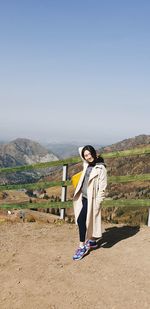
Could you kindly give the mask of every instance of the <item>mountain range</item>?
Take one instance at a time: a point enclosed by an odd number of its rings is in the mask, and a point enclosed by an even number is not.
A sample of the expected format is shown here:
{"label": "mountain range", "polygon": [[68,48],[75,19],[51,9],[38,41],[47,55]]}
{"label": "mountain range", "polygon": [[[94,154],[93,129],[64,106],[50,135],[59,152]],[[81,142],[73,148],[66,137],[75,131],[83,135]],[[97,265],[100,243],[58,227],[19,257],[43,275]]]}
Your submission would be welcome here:
{"label": "mountain range", "polygon": [[[75,156],[78,156],[78,148],[81,144],[71,144],[67,143],[63,144],[50,143],[44,146],[34,141],[27,139],[22,138],[18,138],[6,144],[4,143],[0,144],[0,167],[12,167],[32,164],[40,162],[46,162],[55,161],[60,159],[64,159]],[[99,153],[115,151],[119,151],[129,149],[146,146],[150,145],[150,135],[143,135],[145,134],[123,140],[114,144],[102,147],[98,144],[93,144],[94,147]]]}
{"label": "mountain range", "polygon": [[0,145],[0,167],[10,167],[33,164],[40,162],[45,162],[54,161],[58,160],[58,157],[54,154],[38,143],[34,141],[27,139],[17,138],[19,139],[14,140],[9,143]]}

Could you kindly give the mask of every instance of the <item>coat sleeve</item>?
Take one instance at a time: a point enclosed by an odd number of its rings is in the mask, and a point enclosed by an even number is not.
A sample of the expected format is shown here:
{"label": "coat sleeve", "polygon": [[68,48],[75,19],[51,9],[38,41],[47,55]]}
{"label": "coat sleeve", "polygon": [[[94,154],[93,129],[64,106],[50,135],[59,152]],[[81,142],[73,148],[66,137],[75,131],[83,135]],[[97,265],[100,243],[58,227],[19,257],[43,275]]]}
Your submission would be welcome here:
{"label": "coat sleeve", "polygon": [[100,206],[105,197],[105,192],[107,185],[107,171],[105,167],[103,165],[100,169],[100,174],[99,172],[97,187],[96,202],[96,207],[99,208],[100,208]]}

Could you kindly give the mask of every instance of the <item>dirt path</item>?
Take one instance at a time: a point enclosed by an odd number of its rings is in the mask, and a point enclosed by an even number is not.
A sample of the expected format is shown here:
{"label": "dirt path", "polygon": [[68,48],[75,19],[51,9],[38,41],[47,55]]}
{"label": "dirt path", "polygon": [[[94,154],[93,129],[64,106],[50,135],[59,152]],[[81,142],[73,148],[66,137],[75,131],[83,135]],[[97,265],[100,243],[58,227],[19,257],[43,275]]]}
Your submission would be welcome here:
{"label": "dirt path", "polygon": [[73,261],[72,256],[78,242],[78,233],[75,225],[65,224],[15,223],[17,224],[4,223],[0,225],[0,247],[1,251],[0,260],[0,309],[92,309],[121,309],[126,308],[133,309],[150,308],[150,228],[146,227],[136,228],[127,227],[105,226],[106,230],[101,247],[91,253],[80,261]]}

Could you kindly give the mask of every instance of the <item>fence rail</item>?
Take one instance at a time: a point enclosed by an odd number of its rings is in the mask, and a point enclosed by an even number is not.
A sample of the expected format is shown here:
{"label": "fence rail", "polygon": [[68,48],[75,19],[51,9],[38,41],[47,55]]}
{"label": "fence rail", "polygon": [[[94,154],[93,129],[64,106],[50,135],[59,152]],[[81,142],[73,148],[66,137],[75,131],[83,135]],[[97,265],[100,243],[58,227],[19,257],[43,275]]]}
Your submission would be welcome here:
{"label": "fence rail", "polygon": [[[30,189],[34,189],[32,190],[39,189],[45,189],[49,187],[61,186],[65,185],[67,186],[71,185],[71,181],[67,180],[69,181],[60,181],[42,182],[42,181],[35,183],[28,183],[16,184],[4,185],[0,185],[0,191],[9,190],[13,190]],[[108,179],[108,183],[124,183],[140,181],[149,181],[150,179],[150,174],[142,174],[140,175],[134,175],[116,176],[109,176]]]}
{"label": "fence rail", "polygon": [[[13,209],[36,208],[40,209],[41,208],[63,208],[69,208],[73,206],[73,202],[72,201],[58,202],[46,201],[48,202],[35,202],[37,203],[31,202],[33,203],[28,202],[24,203],[6,204],[7,203],[0,205],[1,210],[2,209]],[[150,207],[150,200],[148,199],[136,199],[138,200],[132,199],[129,200],[125,199],[112,200],[110,199],[105,199],[102,204],[102,208],[117,207]]]}

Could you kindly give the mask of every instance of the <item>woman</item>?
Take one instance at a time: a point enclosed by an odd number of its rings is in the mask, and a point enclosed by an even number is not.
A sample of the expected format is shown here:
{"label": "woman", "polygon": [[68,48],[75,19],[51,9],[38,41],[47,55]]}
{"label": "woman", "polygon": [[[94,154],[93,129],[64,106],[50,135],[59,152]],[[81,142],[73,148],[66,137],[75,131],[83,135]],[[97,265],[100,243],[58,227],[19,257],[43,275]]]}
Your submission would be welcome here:
{"label": "woman", "polygon": [[97,157],[96,150],[90,145],[79,148],[79,152],[81,157],[83,161],[83,171],[77,186],[75,190],[73,202],[76,224],[78,224],[80,241],[79,246],[75,253],[73,257],[74,260],[79,260],[86,255],[89,250],[98,246],[96,240],[102,236],[101,225],[101,203],[105,196],[105,191],[107,184],[107,173],[103,158],[101,157]]}

